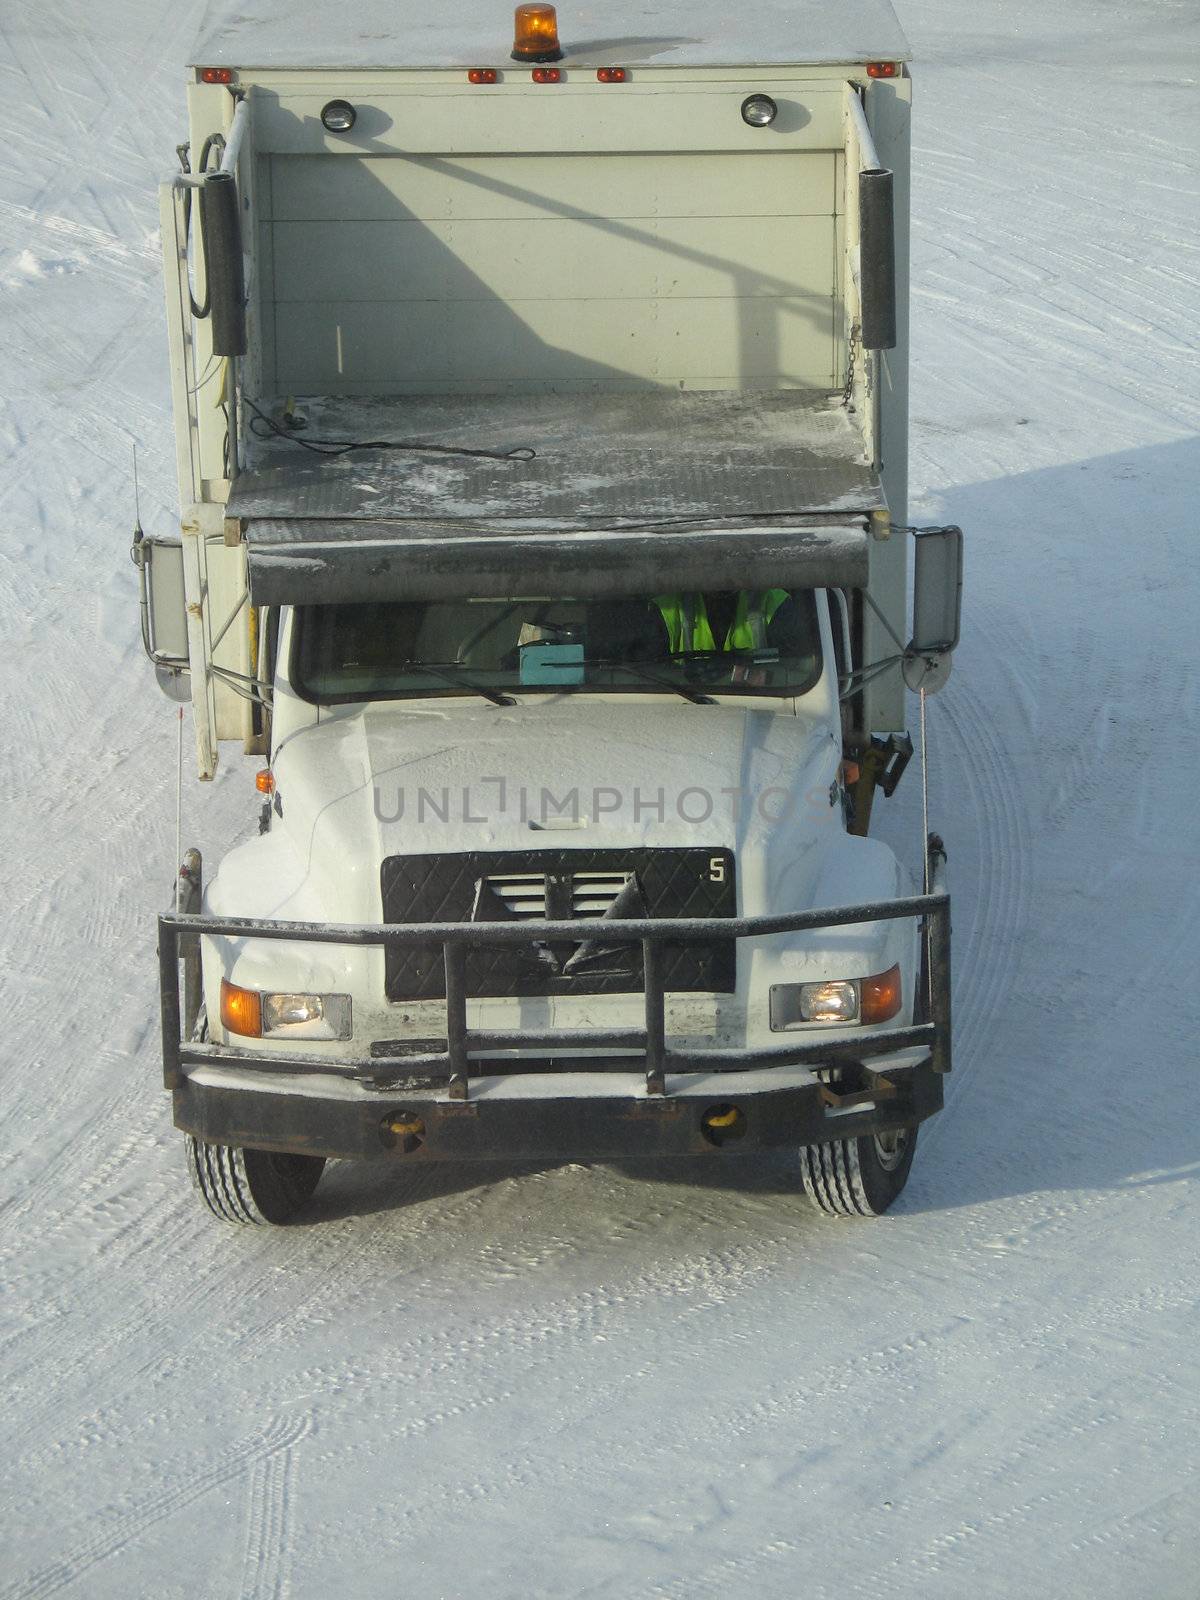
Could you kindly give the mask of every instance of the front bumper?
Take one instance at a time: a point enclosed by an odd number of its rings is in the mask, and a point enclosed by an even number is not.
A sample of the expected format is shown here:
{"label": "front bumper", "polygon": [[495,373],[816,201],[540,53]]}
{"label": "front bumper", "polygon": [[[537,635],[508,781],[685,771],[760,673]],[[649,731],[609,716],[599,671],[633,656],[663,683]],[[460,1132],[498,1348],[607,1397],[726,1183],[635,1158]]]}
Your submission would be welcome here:
{"label": "front bumper", "polygon": [[[168,914],[158,919],[165,1086],[173,1092],[176,1125],[212,1143],[357,1158],[393,1154],[430,1159],[662,1156],[812,1143],[911,1126],[941,1108],[942,1077],[951,1065],[950,902],[942,877],[943,855],[932,852],[932,892],[905,899],[779,916],[720,919],[722,936],[736,940],[914,916],[924,925],[922,988],[928,998],[928,1020],[832,1040],[808,1033],[789,1035],[766,1049],[674,1052],[665,1033],[660,948],[665,941],[712,940],[714,919],[657,919],[588,925],[588,938],[604,942],[642,941],[646,1019],[643,1028],[491,1032],[467,1028],[464,956],[469,945],[577,939],[578,924],[556,922],[360,926],[273,922]],[[196,995],[199,934],[390,947],[423,943],[442,946],[446,976],[446,1049],[435,1054],[349,1061],[283,1056],[185,1039],[180,993]],[[488,1055],[516,1048],[549,1050],[566,1062],[566,1071],[498,1071]],[[736,1133],[726,1133],[720,1118],[737,1110]]]}
{"label": "front bumper", "polygon": [[[471,1100],[455,1101],[436,1091],[397,1093],[329,1082],[274,1080],[256,1085],[241,1069],[201,1066],[187,1075],[174,1091],[175,1125],[209,1142],[354,1159],[391,1156],[414,1160],[526,1159],[629,1159],[756,1151],[912,1127],[942,1106],[942,1076],[932,1071],[925,1051],[902,1052],[852,1092],[837,1093],[808,1073],[781,1069],[741,1073],[669,1075],[664,1095],[647,1096],[631,1073],[600,1082],[594,1073],[471,1078]],[[738,1113],[731,1134],[707,1121],[715,1111],[727,1122],[730,1111]]]}

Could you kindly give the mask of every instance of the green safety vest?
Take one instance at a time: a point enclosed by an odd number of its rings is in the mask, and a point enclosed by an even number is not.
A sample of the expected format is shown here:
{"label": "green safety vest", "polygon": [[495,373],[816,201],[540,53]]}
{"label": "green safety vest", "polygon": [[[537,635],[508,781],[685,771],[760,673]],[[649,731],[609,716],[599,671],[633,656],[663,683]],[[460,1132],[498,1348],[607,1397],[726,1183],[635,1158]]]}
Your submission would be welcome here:
{"label": "green safety vest", "polygon": [[[668,633],[669,647],[672,652],[717,650],[703,594],[659,594],[652,599],[661,614]],[[755,592],[739,591],[734,618],[721,648],[726,651],[761,649],[766,645],[766,631],[777,610],[790,595],[785,589]]]}

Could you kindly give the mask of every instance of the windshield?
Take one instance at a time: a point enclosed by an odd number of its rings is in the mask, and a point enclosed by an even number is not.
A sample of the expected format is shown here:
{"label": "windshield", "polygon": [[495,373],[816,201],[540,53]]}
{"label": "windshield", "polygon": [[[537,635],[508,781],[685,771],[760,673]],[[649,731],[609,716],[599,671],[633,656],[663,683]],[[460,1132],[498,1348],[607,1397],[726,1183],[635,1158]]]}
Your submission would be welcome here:
{"label": "windshield", "polygon": [[821,649],[813,592],[772,590],[574,600],[541,598],[352,604],[296,608],[291,684],[302,697],[321,702],[479,694],[503,704],[524,693],[625,692],[676,694],[703,703],[718,694],[794,696],[813,688],[821,672]]}

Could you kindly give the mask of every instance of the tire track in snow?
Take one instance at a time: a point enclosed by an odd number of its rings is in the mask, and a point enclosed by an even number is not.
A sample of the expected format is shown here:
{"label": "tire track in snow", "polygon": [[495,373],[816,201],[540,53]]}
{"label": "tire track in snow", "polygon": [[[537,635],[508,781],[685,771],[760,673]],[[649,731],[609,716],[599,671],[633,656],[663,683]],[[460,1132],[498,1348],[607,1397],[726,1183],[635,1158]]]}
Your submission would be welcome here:
{"label": "tire track in snow", "polygon": [[[481,1174],[468,1192],[450,1203],[443,1199],[416,1217],[410,1209],[441,1181],[433,1166],[408,1168],[403,1211],[385,1213],[371,1229],[356,1228],[350,1252],[339,1252],[339,1276],[324,1287],[322,1295],[292,1309],[285,1319],[273,1311],[232,1331],[231,1348],[289,1347],[303,1343],[316,1327],[332,1322],[343,1309],[358,1302],[362,1289],[354,1270],[342,1271],[341,1263],[348,1260],[353,1269],[386,1242],[390,1246],[398,1217],[403,1222],[402,1247],[406,1251],[445,1232],[447,1240],[469,1216],[476,1216],[502,1194],[494,1175]],[[533,1241],[497,1237],[489,1228],[476,1236],[473,1270],[491,1281],[511,1281],[581,1253],[594,1241],[567,1238],[554,1231]],[[621,1219],[603,1233],[603,1242],[625,1245],[636,1234],[653,1226],[667,1226],[675,1216],[694,1213],[694,1198],[684,1188],[656,1198],[653,1214]],[[446,1355],[447,1345],[443,1338],[428,1332],[405,1342],[405,1350],[424,1360]],[[553,1175],[539,1171],[505,1175],[498,1183],[535,1189]],[[505,1327],[521,1328],[524,1319],[515,1315],[501,1324],[489,1323],[487,1338],[493,1341]],[[459,1231],[457,1249],[462,1249],[463,1234]]]}
{"label": "tire track in snow", "polygon": [[74,248],[78,253],[73,259],[75,265],[91,274],[100,265],[117,269],[121,280],[126,281],[131,262],[142,260],[157,265],[159,254],[156,242],[148,238],[137,244],[127,242],[114,232],[59,213],[50,212],[0,198],[0,225],[25,241],[25,247]]}
{"label": "tire track in snow", "polygon": [[[1195,1548],[1195,1529],[1200,1518],[1200,1479],[1194,1469],[1181,1468],[1186,1478],[1185,1486],[1156,1495],[1138,1504],[1116,1519],[1077,1533],[1070,1543],[1071,1552],[1077,1557],[1100,1548],[1109,1561],[1138,1536],[1145,1551],[1145,1534],[1142,1526],[1153,1514],[1161,1523],[1165,1509],[1172,1508],[1178,1528],[1188,1536]],[[1168,1593],[1174,1593],[1181,1600],[1194,1600],[1196,1589],[1194,1579],[1188,1579],[1172,1559],[1164,1566],[1160,1577],[1166,1577],[1169,1571],[1172,1581],[1171,1590],[1156,1589],[1156,1600],[1168,1600]]]}
{"label": "tire track in snow", "polygon": [[[738,1461],[740,1451],[760,1452],[765,1428],[780,1427],[793,1439],[817,1405],[826,1401],[855,1400],[865,1383],[902,1386],[908,1364],[916,1354],[936,1349],[944,1363],[943,1342],[968,1326],[966,1318],[955,1318],[943,1326],[917,1330],[901,1340],[840,1359],[836,1367],[800,1375],[794,1383],[777,1387],[768,1397],[752,1403],[733,1385],[725,1402],[711,1393],[704,1408],[656,1417],[653,1433],[604,1438],[607,1467],[615,1481],[647,1474],[664,1483],[675,1481],[679,1460]],[[569,1491],[586,1497],[595,1481],[595,1462],[590,1453],[566,1457],[555,1449],[552,1435],[535,1454],[524,1451],[467,1477],[452,1474],[425,1484],[405,1501],[406,1523],[416,1541],[430,1522],[480,1505],[503,1504],[516,1493],[539,1501],[547,1494],[559,1499]],[[748,1329],[734,1328],[729,1351],[707,1318],[694,1317],[673,1323],[670,1344],[661,1351],[660,1362],[669,1364],[675,1374],[727,1370],[747,1360]],[[606,1393],[584,1395],[584,1408],[559,1428],[586,1429],[611,1409]],[[353,1442],[340,1442],[313,1461],[313,1468],[332,1474],[362,1454]],[[389,1430],[389,1439],[410,1438],[423,1432],[422,1420],[396,1422]],[[513,1374],[516,1395],[527,1394],[535,1366]],[[454,1419],[473,1408],[459,1404],[435,1414],[436,1423]],[[721,1355],[727,1355],[732,1366],[722,1369]]]}
{"label": "tire track in snow", "polygon": [[[735,1555],[725,1555],[700,1571],[690,1571],[686,1576],[652,1583],[647,1587],[626,1591],[626,1600],[687,1600],[703,1594],[760,1596],[770,1592],[762,1587],[765,1573],[783,1561],[801,1557],[807,1548],[804,1542],[785,1538],[773,1538],[751,1551]],[[786,1592],[794,1594],[794,1575],[788,1575]],[[746,1585],[750,1577],[756,1580],[753,1589]],[[805,1594],[815,1593],[805,1584]]]}
{"label": "tire track in snow", "polygon": [[[818,1593],[869,1600],[896,1591],[897,1580],[907,1572],[917,1572],[924,1583],[973,1548],[1007,1536],[1037,1508],[1074,1507],[1055,1511],[1051,1526],[1077,1526],[1094,1486],[1086,1478],[1006,1506],[1015,1489],[1040,1472],[1056,1476],[1058,1460],[1078,1461],[1082,1453],[1097,1455],[1105,1435],[1125,1424],[1129,1402],[1124,1368],[1115,1363],[1105,1369],[1107,1381],[1098,1388],[1062,1401],[1054,1396],[1007,1447],[983,1456],[971,1478],[976,1501],[982,1512],[968,1522],[961,1522],[960,1484],[952,1473],[919,1484],[923,1518],[950,1531],[934,1535],[920,1551],[893,1560],[862,1574],[850,1586]],[[1123,1337],[1136,1318],[1145,1311],[1182,1310],[1194,1304],[1194,1292],[1180,1286],[1086,1305],[1067,1305],[1059,1315],[1021,1329],[1014,1343],[1004,1339],[1007,1362],[1015,1353],[1061,1349],[1064,1330],[1084,1329],[1091,1340],[1104,1331]],[[1180,1389],[1176,1401],[1192,1430],[1200,1419],[1200,1406]],[[981,1313],[990,1323],[995,1313],[1010,1311],[1003,1305],[986,1308]],[[998,1556],[974,1558],[986,1570],[994,1570]],[[1005,1323],[999,1331],[1002,1337],[1015,1330]]]}
{"label": "tire track in snow", "polygon": [[[63,1058],[63,1044],[57,1037],[45,1044],[44,1019],[37,1011],[14,1043],[18,1051],[28,1039],[27,1069],[14,1084],[9,1110],[19,1110],[28,1105],[49,1128],[63,1127],[62,1145],[53,1158],[41,1161],[0,1216],[0,1265],[24,1249],[19,1224],[35,1216],[44,1248],[80,1218],[94,1202],[108,1199],[139,1153],[153,1147],[170,1114],[159,1084],[161,1076],[149,1052],[158,1034],[150,1011],[140,1029],[85,1047],[89,1072],[99,1071],[105,1080],[105,1116],[90,1116],[82,1128],[68,1128],[62,1113],[80,1097],[79,1062]],[[30,897],[31,924],[22,929],[22,954],[9,949],[3,955],[10,968],[21,972],[24,984],[55,1005],[61,1001],[61,986],[53,980],[55,965],[75,966],[76,955],[64,962],[70,918],[60,915],[66,873],[55,876],[41,900]],[[74,933],[81,954],[110,937],[152,960],[143,939],[130,937],[138,912],[121,900],[97,911],[90,937],[86,935],[87,917]],[[114,846],[119,857],[124,840]],[[147,1008],[155,997],[147,992]]]}
{"label": "tire track in snow", "polygon": [[[122,1374],[119,1386],[105,1390],[102,1408],[87,1415],[97,1426],[123,1402],[137,1395],[140,1404],[129,1436],[137,1435],[163,1384],[171,1387],[188,1352],[207,1341],[205,1314],[210,1304],[219,1303],[246,1270],[248,1258],[265,1259],[284,1271],[308,1261],[314,1237],[303,1227],[269,1232],[216,1225],[196,1204],[184,1173],[181,1135],[177,1135],[179,1184],[174,1206],[164,1223],[151,1225],[161,1213],[161,1198],[153,1197],[103,1244],[106,1275],[136,1273],[138,1256],[152,1257],[150,1272],[157,1294],[136,1319],[126,1317],[106,1326],[105,1369]],[[338,1273],[315,1288],[290,1294],[283,1303],[275,1299],[248,1327],[236,1326],[223,1336],[231,1352],[251,1346],[290,1349],[362,1298],[361,1266],[374,1262],[394,1214],[386,1214],[375,1227],[357,1222],[339,1230],[333,1249]],[[14,1383],[51,1363],[57,1376],[52,1392],[37,1385],[22,1410],[22,1433],[61,1418],[73,1394],[93,1393],[95,1352],[79,1335],[77,1319],[90,1309],[79,1305],[76,1284],[62,1285],[58,1316],[25,1329],[9,1343],[30,1346],[25,1366],[17,1368],[10,1351],[9,1370]],[[403,1243],[409,1251],[444,1231],[451,1238],[486,1202],[483,1187],[404,1219]],[[48,1450],[43,1444],[16,1463],[20,1471],[31,1471]],[[197,1236],[208,1235],[213,1253],[198,1266]],[[105,1163],[110,1171],[121,1162],[115,1152]],[[182,1326],[197,1330],[180,1338]],[[102,1285],[96,1311],[103,1306]]]}
{"label": "tire track in snow", "polygon": [[[238,1249],[216,1270],[194,1271],[194,1242],[186,1236],[206,1224],[188,1205],[182,1224],[152,1240],[160,1274],[157,1308],[110,1328],[105,1347],[105,1367],[121,1371],[124,1381],[87,1420],[94,1434],[121,1400],[137,1395],[136,1419],[130,1429],[104,1432],[109,1441],[130,1442],[143,1435],[145,1414],[153,1414],[161,1384],[171,1385],[197,1338],[180,1340],[165,1316],[195,1324],[202,1321],[207,1303],[228,1289],[227,1278],[245,1269],[246,1253]],[[539,1365],[553,1361],[556,1335],[565,1329],[584,1329],[608,1309],[663,1292],[673,1282],[683,1294],[694,1291],[703,1275],[730,1287],[737,1277],[729,1252],[721,1252],[699,1270],[673,1259],[650,1279],[640,1272],[606,1292],[581,1291],[564,1304],[553,1303],[535,1324],[521,1311],[451,1341],[431,1332],[400,1343],[399,1371],[411,1380],[461,1373],[463,1364],[488,1376],[497,1351],[536,1351]],[[292,1295],[284,1305],[272,1298],[260,1319],[231,1330],[226,1343],[231,1355],[244,1348],[282,1352],[296,1348],[362,1299],[361,1261],[376,1259],[382,1243],[394,1249],[392,1214],[373,1229],[342,1229],[342,1238],[330,1242],[338,1263],[336,1278],[322,1281],[320,1293]],[[78,1331],[68,1317],[61,1317],[36,1332],[31,1374],[48,1361],[57,1365],[55,1390],[23,1406],[23,1426],[36,1428],[62,1414],[71,1392],[92,1388],[92,1357],[77,1355]],[[395,1350],[367,1359],[304,1369],[305,1396],[358,1391],[398,1382]],[[461,1224],[485,1205],[489,1192],[481,1186],[450,1206],[441,1201],[424,1211],[415,1227],[405,1226],[403,1243],[409,1253],[420,1240],[463,1237]],[[313,1241],[297,1229],[271,1235],[260,1255],[271,1255],[277,1266],[296,1265]],[[496,1403],[495,1394],[453,1402],[405,1425],[402,1433],[418,1436],[468,1409]],[[490,1232],[479,1236],[478,1267],[496,1273],[496,1241]],[[256,1402],[286,1408],[296,1402],[285,1384],[258,1396]],[[36,1471],[47,1453],[42,1446],[13,1463],[18,1475]],[[669,1205],[659,1208],[659,1220],[689,1208],[688,1192],[673,1190]],[[613,1242],[626,1244],[628,1229],[650,1225],[635,1217],[608,1235]],[[217,1243],[231,1247],[249,1237],[243,1231],[226,1229]],[[136,1359],[139,1344],[154,1352],[145,1360]],[[178,1262],[187,1270],[181,1283],[171,1264]],[[129,1273],[130,1263],[108,1269]],[[559,1249],[539,1260],[558,1259]],[[345,1249],[347,1232],[355,1243]]]}
{"label": "tire track in snow", "polygon": [[287,1565],[290,1554],[294,1464],[293,1448],[289,1445],[283,1449],[260,1456],[251,1466],[246,1504],[246,1545],[238,1594],[241,1600],[282,1600],[288,1589]]}
{"label": "tire track in snow", "polygon": [[[117,1053],[98,1050],[89,1053],[98,1062],[108,1058],[123,1080],[123,1088],[106,1103],[113,1122],[94,1120],[86,1134],[64,1137],[64,1150],[53,1160],[44,1160],[0,1215],[0,1236],[13,1233],[12,1242],[0,1250],[0,1267],[24,1252],[25,1240],[19,1236],[19,1225],[36,1216],[39,1236],[44,1249],[71,1223],[79,1221],[94,1206],[101,1206],[111,1197],[116,1180],[140,1150],[152,1143],[161,1123],[162,1106],[150,1103],[144,1081],[127,1070],[130,1064]],[[64,1089],[57,1101],[42,1094],[36,1103],[49,1113],[73,1097],[71,1089]],[[49,1079],[56,1064],[48,1060],[40,1065]],[[53,1196],[58,1205],[47,1208],[45,1202]],[[82,1171],[72,1175],[71,1166],[82,1167]],[[121,1130],[114,1142],[113,1125]]]}
{"label": "tire track in snow", "polygon": [[[989,711],[969,682],[962,683],[952,698],[947,690],[944,721],[952,744],[957,748],[952,768],[966,780],[971,812],[978,826],[978,892],[964,949],[959,941],[954,967],[959,980],[955,996],[955,1068],[945,1088],[948,1111],[965,1091],[973,1074],[986,1068],[997,1051],[997,1022],[1003,1017],[1019,960],[1020,934],[1027,918],[1030,886],[1029,831],[1011,770],[990,725]],[[951,1119],[941,1118],[922,1134],[927,1149],[935,1147],[940,1133]]]}
{"label": "tire track in snow", "polygon": [[277,1455],[289,1455],[294,1446],[311,1431],[311,1419],[307,1414],[297,1418],[281,1418],[224,1452],[217,1461],[201,1466],[190,1475],[180,1471],[168,1485],[143,1497],[128,1509],[112,1506],[89,1517],[89,1522],[100,1525],[96,1533],[73,1547],[60,1559],[7,1584],[0,1592],[0,1600],[42,1600],[76,1583],[100,1563],[121,1554],[145,1532],[223,1484]]}
{"label": "tire track in snow", "polygon": [[1107,711],[1121,700],[1123,690],[1122,673],[1129,671],[1126,661],[1118,665],[1110,651],[1097,652],[1098,639],[1093,631],[1078,627],[1065,651],[1092,688],[1083,717],[1071,719],[1070,732],[1056,747],[1055,769],[1057,781],[1046,812],[1046,826],[1055,832],[1063,826],[1072,812],[1080,811],[1103,793],[1112,780],[1102,760],[1112,743],[1112,727]]}
{"label": "tire track in snow", "polygon": [[[1005,1299],[978,1308],[974,1318],[958,1318],[840,1360],[834,1369],[815,1373],[748,1406],[736,1395],[724,1409],[709,1398],[701,1418],[694,1414],[664,1423],[648,1451],[640,1445],[622,1466],[649,1472],[658,1463],[666,1472],[682,1450],[689,1459],[737,1461],[739,1443],[761,1450],[768,1429],[785,1429],[789,1435],[819,1408],[869,1392],[898,1394],[913,1384],[912,1361],[923,1356],[935,1362],[940,1382],[945,1382],[957,1338],[968,1335],[975,1320],[990,1320],[1012,1309]],[[1096,1430],[1120,1424],[1122,1406],[1089,1394],[1038,1418],[990,1469],[986,1500],[1001,1505],[1016,1475],[1049,1453],[1072,1449]],[[486,1500],[500,1503],[513,1489],[530,1496],[586,1487],[588,1463],[556,1461],[523,1456],[507,1463],[504,1471],[440,1486],[410,1508],[415,1520]],[[694,1343],[703,1350],[706,1370],[732,1370],[745,1359],[746,1328],[731,1329],[729,1339],[715,1338],[713,1328],[686,1322],[674,1325],[669,1358],[685,1370],[695,1359]],[[777,1554],[787,1556],[793,1548],[787,1539],[777,1539],[732,1565],[725,1559],[672,1585],[652,1586],[648,1592],[684,1595],[722,1590],[722,1579],[766,1571]],[[1019,1349],[1058,1349],[1064,1328],[1095,1327],[1094,1308],[1065,1304],[1061,1313],[1019,1341]],[[951,1474],[943,1488],[921,1489],[935,1507],[945,1495],[947,1522],[954,1520],[950,1503],[962,1486]],[[1125,1302],[1108,1308],[1112,1326],[1119,1330],[1136,1307]],[[516,1393],[526,1393],[533,1367],[520,1371]],[[329,1467],[351,1453],[340,1447],[324,1463]],[[859,1592],[873,1600],[887,1588],[867,1586]],[[1007,1511],[996,1518],[997,1530],[1011,1526]],[[572,1427],[587,1426],[588,1417],[576,1415]],[[555,1339],[562,1339],[562,1324],[556,1319]],[[749,1284],[735,1285],[743,1300]],[[505,1369],[516,1380],[511,1363]]]}
{"label": "tire track in snow", "polygon": [[[454,1383],[481,1374],[486,1388],[481,1396],[458,1396],[424,1416],[407,1419],[392,1437],[418,1437],[460,1415],[502,1400],[491,1386],[496,1355],[527,1354],[535,1367],[553,1366],[561,1335],[590,1337],[596,1322],[632,1302],[657,1299],[664,1293],[686,1297],[703,1288],[717,1296],[732,1295],[747,1276],[777,1270],[794,1235],[774,1235],[751,1245],[711,1252],[698,1260],[678,1260],[623,1276],[607,1289],[581,1291],[534,1314],[519,1311],[451,1340],[431,1332],[365,1359],[304,1368],[302,1398],[309,1404],[322,1394],[349,1399],[398,1384],[447,1377]],[[154,1312],[130,1330],[126,1323],[114,1329],[105,1352],[106,1365],[121,1371],[127,1382],[88,1418],[89,1433],[116,1445],[144,1439],[144,1416],[153,1415],[162,1383],[172,1384],[194,1341],[171,1336],[171,1329]],[[393,1248],[386,1226],[375,1229],[350,1253],[334,1240],[338,1277],[323,1281],[320,1294],[295,1296],[285,1305],[273,1300],[259,1323],[231,1330],[230,1354],[252,1343],[257,1353],[299,1348],[343,1309],[362,1302],[363,1285],[356,1265],[364,1253],[376,1257],[382,1242]],[[54,1397],[26,1408],[34,1424],[62,1414],[65,1395],[88,1379],[87,1367],[72,1359],[70,1328],[52,1326],[46,1336],[49,1360],[65,1359]],[[484,1204],[488,1195],[482,1190],[465,1197],[456,1207],[431,1206],[405,1244],[432,1233],[462,1239],[461,1220]],[[205,1302],[227,1287],[223,1274],[204,1274],[204,1295],[190,1295],[173,1277],[161,1284],[160,1301],[190,1324],[203,1316]],[[256,1403],[287,1409],[297,1403],[298,1395],[290,1378],[256,1395]],[[121,1400],[137,1394],[136,1420],[127,1428],[104,1429],[104,1421]],[[641,1216],[618,1221],[605,1237],[624,1248],[631,1228],[637,1232],[651,1225]],[[695,1195],[673,1190],[670,1205],[660,1208],[659,1221],[665,1224],[668,1213],[695,1213]],[[12,1465],[18,1476],[36,1471],[47,1453],[41,1446]],[[479,1266],[495,1273],[495,1239],[481,1235]],[[155,1351],[147,1361],[131,1361],[122,1348],[136,1339]],[[163,1261],[190,1259],[187,1243],[179,1247],[167,1240],[162,1245]],[[289,1241],[288,1262],[305,1247],[302,1236]],[[562,1249],[539,1255],[539,1265],[559,1259]],[[246,1257],[239,1252],[230,1267],[242,1271]],[[807,1208],[797,1199],[796,1208],[807,1224]]]}
{"label": "tire track in snow", "polygon": [[[750,1405],[736,1396],[724,1410],[710,1401],[699,1428],[682,1418],[656,1432],[652,1446],[630,1445],[629,1458],[610,1461],[617,1478],[627,1469],[647,1471],[659,1464],[666,1483],[671,1461],[685,1450],[690,1460],[735,1461],[752,1444],[760,1451],[768,1428],[794,1430],[819,1404],[861,1397],[865,1390],[895,1395],[911,1385],[914,1357],[930,1357],[944,1382],[947,1369],[947,1340],[970,1332],[971,1318],[956,1318],[940,1328],[929,1328],[850,1358],[831,1373],[818,1374]],[[501,1502],[513,1492],[528,1496],[586,1488],[589,1463],[553,1460],[553,1450],[534,1458],[525,1453],[505,1463],[502,1471],[442,1485],[409,1506],[414,1522],[485,1502]],[[1123,1421],[1122,1404],[1088,1394],[1037,1418],[1013,1447],[992,1463],[982,1501],[998,1507],[1026,1467]],[[739,1557],[727,1557],[677,1578],[634,1591],[646,1595],[728,1594],[732,1579],[758,1579],[736,1591],[773,1594],[764,1577],[778,1559],[797,1554],[805,1547],[782,1535]],[[1040,1341],[1022,1341],[1022,1347],[1056,1347],[1063,1326],[1075,1322],[1095,1325],[1089,1307],[1067,1307],[1062,1317],[1039,1330]],[[963,1486],[956,1480],[940,1490],[937,1482],[921,1488],[927,1505],[946,1501],[946,1525],[953,1525],[957,1511],[949,1504]],[[461,1402],[431,1416],[402,1423],[400,1437],[412,1437],[434,1424],[463,1416]],[[977,1533],[992,1534],[1010,1530],[1023,1507],[998,1510]],[[678,1326],[670,1356],[683,1369],[692,1359],[687,1326]],[[707,1367],[721,1369],[720,1342],[707,1327],[699,1336]],[[869,1584],[863,1587],[819,1587],[815,1595],[859,1594],[872,1600],[887,1589]],[[951,1537],[921,1558],[936,1571],[957,1546]],[[340,1446],[322,1461],[327,1470],[350,1457],[349,1446]],[[849,1547],[862,1546],[862,1531],[849,1526],[842,1533]],[[1132,1307],[1112,1306],[1112,1322],[1119,1327]],[[514,1383],[518,1395],[527,1393],[532,1367]],[[724,1500],[726,1487],[717,1476],[713,1492]],[[575,1417],[569,1426],[580,1427],[588,1419]],[[1038,1496],[1023,1509],[1031,1510],[1043,1500]]]}

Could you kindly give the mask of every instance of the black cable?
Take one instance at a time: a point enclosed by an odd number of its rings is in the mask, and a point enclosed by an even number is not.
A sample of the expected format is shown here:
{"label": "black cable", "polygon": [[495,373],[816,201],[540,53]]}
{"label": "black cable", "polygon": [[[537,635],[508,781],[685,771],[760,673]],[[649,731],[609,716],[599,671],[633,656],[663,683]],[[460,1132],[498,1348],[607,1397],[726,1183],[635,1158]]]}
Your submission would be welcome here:
{"label": "black cable", "polygon": [[[204,176],[209,169],[207,164],[212,149],[218,148],[218,164],[224,153],[226,141],[220,133],[208,136],[203,143],[196,175]],[[206,277],[204,304],[198,307],[192,292],[189,278],[188,292],[192,315],[197,320],[204,320],[209,316],[211,309],[211,295],[207,279],[207,249],[204,253]],[[186,187],[184,193],[184,203],[185,253],[189,248],[192,206],[192,188]],[[178,153],[185,174],[191,171],[187,146],[179,146]],[[201,206],[201,232],[203,244],[203,210]]]}
{"label": "black cable", "polygon": [[243,396],[241,401],[264,427],[256,427],[252,420],[249,430],[258,438],[278,437],[320,456],[336,458],[355,451],[370,450],[396,450],[408,452],[423,452],[490,459],[500,461],[529,461],[535,459],[537,452],[530,447],[518,447],[508,451],[500,451],[413,441],[391,441],[387,440],[353,441],[302,438],[265,414],[254,402]]}
{"label": "black cable", "polygon": [[218,149],[219,157],[223,158],[226,146],[226,141],[223,133],[215,133],[206,137],[202,145],[197,173],[202,176],[206,174],[209,169],[207,164],[209,155],[214,148]]}

